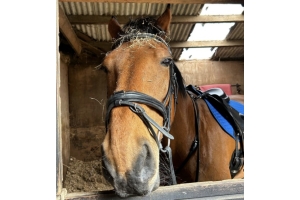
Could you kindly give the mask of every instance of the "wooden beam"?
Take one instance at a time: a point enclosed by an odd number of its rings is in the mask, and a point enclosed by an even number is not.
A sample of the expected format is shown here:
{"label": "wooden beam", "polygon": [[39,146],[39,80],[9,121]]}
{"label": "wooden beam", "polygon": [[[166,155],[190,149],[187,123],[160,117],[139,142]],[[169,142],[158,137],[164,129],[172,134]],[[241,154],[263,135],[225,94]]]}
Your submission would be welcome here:
{"label": "wooden beam", "polygon": [[94,39],[82,32],[77,29],[74,29],[74,31],[76,34],[78,38],[86,42],[95,41],[97,40]]}
{"label": "wooden beam", "polygon": [[[171,23],[174,24],[185,23],[183,24],[190,23],[212,23],[233,22],[244,22],[244,15],[207,15],[203,16],[172,16],[172,20]],[[87,15],[69,15],[67,16],[71,24],[108,24],[108,23],[112,16]],[[119,23],[121,24],[125,24],[129,21],[130,17],[131,16],[115,16]],[[156,18],[159,16],[153,16],[152,17]]]}
{"label": "wooden beam", "polygon": [[95,41],[91,41],[87,43],[89,43],[89,44],[98,48],[100,48],[106,50],[106,51],[110,51],[113,43],[111,42]]}
{"label": "wooden beam", "polygon": [[[216,4],[244,4],[244,0],[170,0],[166,3],[175,4]],[[164,3],[160,0],[59,0],[59,2],[89,2],[108,3],[160,3],[158,4]]]}
{"label": "wooden beam", "polygon": [[101,55],[101,56],[109,50],[108,48],[106,49],[104,49],[101,47],[96,48],[96,47],[88,43],[89,42],[96,41],[96,40],[92,38],[87,35],[76,29],[74,30],[76,34],[80,40],[83,48],[84,48],[92,52],[97,55]]}
{"label": "wooden beam", "polygon": [[83,48],[88,50],[95,54],[97,57],[100,57],[105,55],[107,51],[100,50],[97,48],[82,40],[81,39],[81,43]]}
{"label": "wooden beam", "polygon": [[[177,42],[170,42],[171,49],[172,48],[196,48],[215,47],[239,47],[244,46],[244,40],[218,40],[216,41],[197,41]],[[94,41],[90,41],[89,44],[94,46],[97,47],[107,50],[107,51],[111,49],[112,43],[113,42],[106,42]]]}
{"label": "wooden beam", "polygon": [[59,26],[60,30],[62,33],[66,38],[72,47],[79,56],[82,50],[82,48],[81,43],[77,37],[72,27],[72,26],[69,21],[63,10],[59,6]]}
{"label": "wooden beam", "polygon": [[[228,179],[230,180],[216,181],[199,182],[179,184],[171,186],[166,186],[160,187],[149,195],[143,196],[130,196],[125,199],[130,200],[153,200],[176,199],[244,199],[244,179]],[[73,200],[77,199],[86,200],[120,200],[120,199],[113,190],[106,190],[108,191],[88,192],[82,192],[68,193],[65,197],[66,200]]]}
{"label": "wooden beam", "polygon": [[172,21],[171,23],[209,23],[213,23],[232,22],[244,22],[244,15],[206,15],[204,16],[172,16]]}
{"label": "wooden beam", "polygon": [[171,48],[195,48],[212,47],[235,47],[244,46],[244,40],[218,40],[214,41],[195,41],[177,42],[170,42]]}

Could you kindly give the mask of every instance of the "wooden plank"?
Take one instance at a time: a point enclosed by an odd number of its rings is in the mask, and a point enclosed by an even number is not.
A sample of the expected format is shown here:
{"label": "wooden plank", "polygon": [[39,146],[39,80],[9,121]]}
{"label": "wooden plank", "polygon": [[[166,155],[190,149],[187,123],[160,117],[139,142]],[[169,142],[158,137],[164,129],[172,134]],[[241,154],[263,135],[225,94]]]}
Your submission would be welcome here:
{"label": "wooden plank", "polygon": [[202,15],[200,16],[172,16],[172,21],[171,23],[210,23],[214,23],[233,22],[244,22],[244,15]]}
{"label": "wooden plank", "polygon": [[171,48],[195,48],[212,47],[233,47],[244,46],[244,40],[218,40],[214,41],[196,41],[178,42],[170,42]]}
{"label": "wooden plank", "polygon": [[106,51],[110,51],[112,46],[112,42],[100,41],[88,41],[90,42],[86,42],[93,46],[98,47],[96,48],[100,48]]}
{"label": "wooden plank", "polygon": [[87,42],[94,41],[96,40],[94,39],[82,32],[76,29],[74,29],[75,32],[78,38],[86,42],[89,41]]}
{"label": "wooden plank", "polygon": [[106,51],[102,49],[101,50],[97,48],[82,40],[81,41],[82,47],[90,51],[96,55],[96,56],[100,57],[105,55],[107,51]]}
{"label": "wooden plank", "polygon": [[[217,40],[215,41],[196,41],[178,42],[170,42],[171,49],[172,48],[195,48],[214,47],[233,47],[244,46],[244,40]],[[110,50],[112,45],[112,43],[111,42],[95,41],[90,41],[89,44],[106,50]]]}
{"label": "wooden plank", "polygon": [[[171,22],[172,24],[189,23],[213,23],[234,22],[244,22],[244,15],[208,15],[204,16],[172,16],[172,20]],[[108,24],[108,23],[112,16],[87,15],[69,15],[67,16],[71,24]],[[129,16],[115,16],[119,23],[122,24],[126,24],[129,20]],[[156,18],[160,16],[150,16]]]}
{"label": "wooden plank", "polygon": [[[216,4],[244,4],[244,0],[170,0],[166,3],[175,4]],[[160,0],[59,0],[59,2],[92,2],[107,3],[105,2],[112,3],[157,3],[161,4],[163,2]]]}
{"label": "wooden plank", "polygon": [[[128,197],[125,199],[134,200],[148,200],[177,199],[191,199],[195,198],[200,199],[214,199],[218,196],[218,199],[244,199],[244,179],[236,179],[234,180],[229,180],[210,182],[200,182],[194,183],[180,184],[172,186],[167,186],[161,187],[149,195],[145,196],[134,196]],[[108,199],[115,200],[121,199],[116,195],[114,191],[103,191],[101,192],[79,193],[71,193],[66,195],[65,198],[67,200],[94,200],[99,199],[104,200]]]}
{"label": "wooden plank", "polygon": [[75,33],[68,19],[63,10],[59,6],[59,27],[62,33],[66,38],[72,47],[79,56],[81,52],[82,51],[82,47],[80,42]]}
{"label": "wooden plank", "polygon": [[[60,105],[59,96],[60,76],[60,61],[59,56],[60,58],[59,47],[59,37],[56,37],[56,121],[57,125],[56,130],[56,196],[58,196],[61,194],[63,186],[62,182],[63,182],[63,174],[62,170],[63,170],[62,160],[62,156],[61,149],[62,151],[61,142],[61,136],[59,120],[58,120],[60,116]],[[58,28],[59,30],[59,24],[58,20],[59,16],[58,12],[58,4],[57,2],[56,9],[56,35],[60,34],[59,33]]]}

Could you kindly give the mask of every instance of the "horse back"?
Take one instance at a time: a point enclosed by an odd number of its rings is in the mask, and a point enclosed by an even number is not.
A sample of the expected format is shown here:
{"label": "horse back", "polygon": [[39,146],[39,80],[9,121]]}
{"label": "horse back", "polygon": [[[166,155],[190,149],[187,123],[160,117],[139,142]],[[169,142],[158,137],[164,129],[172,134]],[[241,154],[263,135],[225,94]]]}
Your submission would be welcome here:
{"label": "horse back", "polygon": [[[198,103],[200,114],[200,125],[199,129],[200,145],[199,144],[200,152],[200,160],[199,181],[215,181],[227,179],[231,179],[229,167],[230,160],[235,149],[235,141],[230,135],[225,132],[215,119],[204,100],[200,100]],[[242,104],[244,104],[244,95],[230,95],[229,98]],[[243,168],[234,178],[244,178],[244,172]]]}

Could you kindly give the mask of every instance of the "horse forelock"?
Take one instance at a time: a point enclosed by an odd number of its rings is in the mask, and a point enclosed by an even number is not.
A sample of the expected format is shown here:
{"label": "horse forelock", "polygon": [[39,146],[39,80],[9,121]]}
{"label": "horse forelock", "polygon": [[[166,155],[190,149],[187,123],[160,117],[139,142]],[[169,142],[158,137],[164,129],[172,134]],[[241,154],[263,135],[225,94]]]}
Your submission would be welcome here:
{"label": "horse forelock", "polygon": [[125,35],[127,34],[140,33],[149,33],[161,36],[165,36],[166,34],[161,28],[156,25],[156,19],[149,17],[140,17],[142,18],[132,19],[126,24],[125,24],[122,30]]}
{"label": "horse forelock", "polygon": [[124,42],[130,41],[135,43],[136,44],[141,45],[141,42],[146,45],[145,41],[150,41],[149,38],[154,38],[158,42],[163,42],[169,49],[168,41],[170,41],[170,39],[166,32],[162,30],[159,26],[156,25],[156,19],[149,17],[141,17],[136,19],[132,19],[124,25],[122,29],[119,33],[119,38],[114,40],[114,42],[112,46],[112,50],[118,47]]}

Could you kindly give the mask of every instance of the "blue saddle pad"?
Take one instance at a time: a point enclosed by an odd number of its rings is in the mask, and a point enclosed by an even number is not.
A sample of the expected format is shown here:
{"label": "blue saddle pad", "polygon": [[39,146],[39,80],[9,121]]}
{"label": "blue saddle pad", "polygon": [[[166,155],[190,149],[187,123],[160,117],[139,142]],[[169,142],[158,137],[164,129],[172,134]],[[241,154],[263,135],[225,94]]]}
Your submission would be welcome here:
{"label": "blue saddle pad", "polygon": [[[216,120],[225,132],[229,134],[231,137],[235,139],[234,130],[232,126],[217,110],[205,99],[205,101],[207,104],[212,114]],[[229,105],[239,112],[240,113],[244,115],[244,105],[236,101],[230,100]]]}

